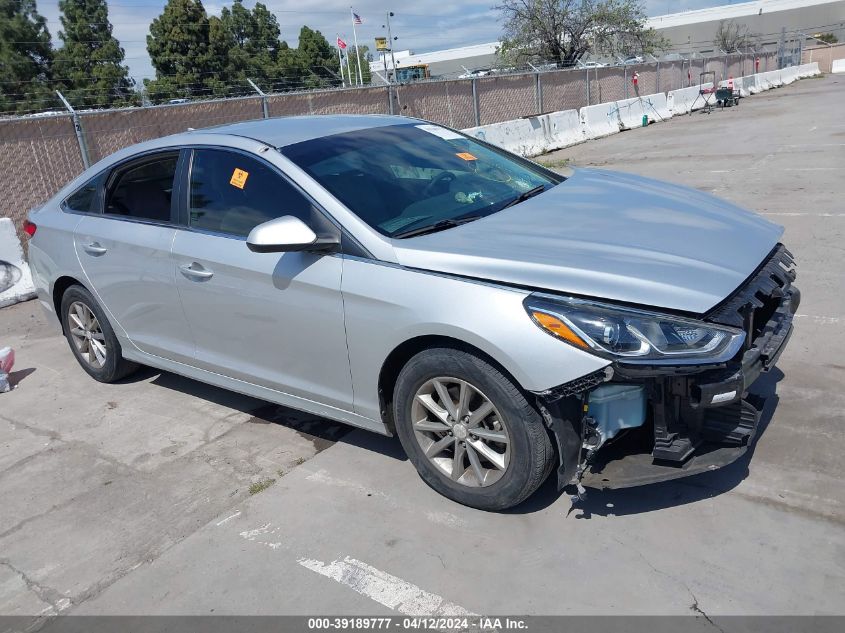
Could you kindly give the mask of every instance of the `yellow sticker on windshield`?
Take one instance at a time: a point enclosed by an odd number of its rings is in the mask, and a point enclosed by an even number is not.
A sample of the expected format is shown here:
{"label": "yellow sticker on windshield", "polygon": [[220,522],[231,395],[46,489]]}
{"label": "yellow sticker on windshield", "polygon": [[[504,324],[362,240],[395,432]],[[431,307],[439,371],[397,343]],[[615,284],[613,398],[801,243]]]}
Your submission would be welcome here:
{"label": "yellow sticker on windshield", "polygon": [[234,170],[230,180],[230,185],[242,189],[245,187],[246,182],[249,175],[246,171],[236,168]]}
{"label": "yellow sticker on windshield", "polygon": [[473,154],[466,152],[461,152],[456,154],[458,157],[466,161],[473,161],[477,160],[477,159]]}

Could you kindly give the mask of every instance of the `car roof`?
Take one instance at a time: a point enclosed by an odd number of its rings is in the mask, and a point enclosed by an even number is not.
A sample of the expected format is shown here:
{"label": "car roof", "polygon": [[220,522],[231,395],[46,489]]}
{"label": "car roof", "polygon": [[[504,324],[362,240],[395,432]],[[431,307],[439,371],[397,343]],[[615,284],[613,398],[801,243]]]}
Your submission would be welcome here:
{"label": "car roof", "polygon": [[395,125],[406,123],[419,122],[419,120],[407,117],[386,115],[308,115],[254,120],[195,130],[190,133],[234,135],[253,139],[277,148],[331,135],[365,129]]}

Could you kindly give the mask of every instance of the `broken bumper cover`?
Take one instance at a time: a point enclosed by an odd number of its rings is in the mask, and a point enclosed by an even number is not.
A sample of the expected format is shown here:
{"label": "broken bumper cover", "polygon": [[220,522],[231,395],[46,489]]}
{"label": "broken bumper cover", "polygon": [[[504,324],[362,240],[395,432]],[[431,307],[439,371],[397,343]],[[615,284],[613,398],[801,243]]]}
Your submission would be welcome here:
{"label": "broken bumper cover", "polygon": [[[736,295],[728,299],[717,316],[722,322],[735,312],[733,325],[742,325],[748,333],[745,348],[730,362],[718,365],[684,366],[633,366],[615,363],[609,368],[537,396],[541,411],[556,441],[560,457],[557,474],[559,488],[578,483],[591,488],[625,488],[685,477],[718,469],[735,461],[745,454],[756,436],[765,399],[748,391],[759,377],[774,367],[792,334],[794,315],[800,302],[800,291],[790,284],[794,279],[789,252],[781,246]],[[643,385],[647,394],[649,419],[642,428],[632,429],[594,450],[590,449],[590,419],[586,404],[588,391],[610,378],[615,382]],[[778,282],[769,287],[772,277]],[[777,280],[775,272],[784,276]]]}

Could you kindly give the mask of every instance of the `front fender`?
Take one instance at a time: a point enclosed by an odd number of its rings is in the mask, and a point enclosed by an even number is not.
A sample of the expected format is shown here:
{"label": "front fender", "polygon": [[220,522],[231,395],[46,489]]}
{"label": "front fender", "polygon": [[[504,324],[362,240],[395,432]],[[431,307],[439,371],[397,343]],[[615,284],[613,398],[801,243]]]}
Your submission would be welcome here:
{"label": "front fender", "polygon": [[506,369],[524,390],[540,392],[571,381],[607,366],[608,361],[574,348],[554,338],[537,327],[527,314],[522,303],[527,291],[439,274],[407,269],[400,266],[356,258],[345,258],[342,283],[350,364],[355,396],[355,412],[368,417],[379,419],[378,379],[381,368],[391,352],[404,342],[422,336],[442,336],[458,340],[480,349]]}

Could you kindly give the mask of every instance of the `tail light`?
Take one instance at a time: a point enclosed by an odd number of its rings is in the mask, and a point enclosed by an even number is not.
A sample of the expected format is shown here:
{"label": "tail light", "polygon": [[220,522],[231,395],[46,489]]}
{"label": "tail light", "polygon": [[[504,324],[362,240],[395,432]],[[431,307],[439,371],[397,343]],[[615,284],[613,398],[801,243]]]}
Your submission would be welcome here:
{"label": "tail light", "polygon": [[23,225],[23,229],[31,238],[35,235],[37,228],[36,224],[28,220],[24,220]]}

